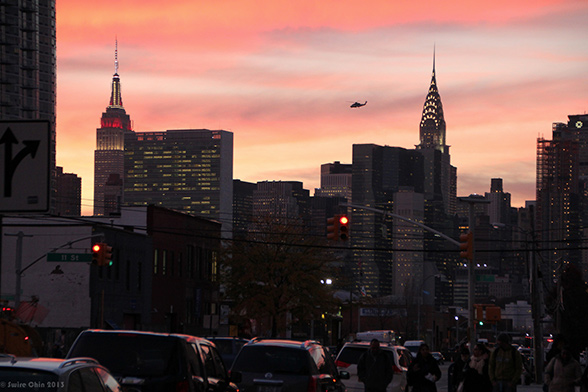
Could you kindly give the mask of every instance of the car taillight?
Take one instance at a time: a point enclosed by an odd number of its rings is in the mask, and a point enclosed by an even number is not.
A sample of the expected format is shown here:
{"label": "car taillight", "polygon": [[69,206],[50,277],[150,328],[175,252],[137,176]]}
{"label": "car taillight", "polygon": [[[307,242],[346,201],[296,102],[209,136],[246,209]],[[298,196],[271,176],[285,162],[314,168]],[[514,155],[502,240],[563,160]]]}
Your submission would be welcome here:
{"label": "car taillight", "polygon": [[310,376],[308,384],[307,392],[320,392],[318,386],[319,380],[319,376],[315,375],[314,376]]}
{"label": "car taillight", "polygon": [[175,392],[189,392],[189,382],[186,380],[182,381],[181,381],[176,384]]}
{"label": "car taillight", "polygon": [[346,368],[350,366],[351,364],[338,360],[336,360],[335,363],[336,366],[339,367]]}
{"label": "car taillight", "polygon": [[396,374],[402,373],[403,372],[402,369],[395,365],[393,365],[393,372]]}

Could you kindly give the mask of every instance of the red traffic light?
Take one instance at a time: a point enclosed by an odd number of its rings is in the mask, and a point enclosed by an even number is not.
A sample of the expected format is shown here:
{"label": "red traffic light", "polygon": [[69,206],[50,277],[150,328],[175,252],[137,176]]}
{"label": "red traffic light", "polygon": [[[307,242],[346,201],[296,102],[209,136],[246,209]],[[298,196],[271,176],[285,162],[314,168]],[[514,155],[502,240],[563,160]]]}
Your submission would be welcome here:
{"label": "red traffic light", "polygon": [[349,221],[350,220],[346,217],[348,216],[341,216],[339,220],[340,224],[345,225],[347,225]]}
{"label": "red traffic light", "polygon": [[347,216],[345,215],[340,215],[338,216],[339,220],[339,237],[341,241],[347,241],[349,237],[349,220]]}
{"label": "red traffic light", "polygon": [[101,244],[94,244],[92,247],[92,251],[96,253],[101,251],[102,246],[101,248]]}

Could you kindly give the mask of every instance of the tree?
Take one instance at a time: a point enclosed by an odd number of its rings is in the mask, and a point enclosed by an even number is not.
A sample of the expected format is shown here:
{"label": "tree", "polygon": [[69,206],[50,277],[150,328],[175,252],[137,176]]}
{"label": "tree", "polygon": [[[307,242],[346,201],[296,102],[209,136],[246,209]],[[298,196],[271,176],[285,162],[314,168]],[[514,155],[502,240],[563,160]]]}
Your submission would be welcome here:
{"label": "tree", "polygon": [[233,303],[232,314],[245,319],[268,320],[271,324],[271,332],[272,338],[283,332],[295,321],[309,321],[313,319],[319,319],[322,313],[335,310],[337,305],[330,285],[322,284],[321,280],[331,277],[334,270],[328,267],[334,259],[328,249],[324,247],[324,239],[310,236],[305,234],[301,223],[282,223],[268,218],[258,220],[254,230],[250,230],[244,238],[235,239],[226,247],[222,260],[222,280],[227,298]]}

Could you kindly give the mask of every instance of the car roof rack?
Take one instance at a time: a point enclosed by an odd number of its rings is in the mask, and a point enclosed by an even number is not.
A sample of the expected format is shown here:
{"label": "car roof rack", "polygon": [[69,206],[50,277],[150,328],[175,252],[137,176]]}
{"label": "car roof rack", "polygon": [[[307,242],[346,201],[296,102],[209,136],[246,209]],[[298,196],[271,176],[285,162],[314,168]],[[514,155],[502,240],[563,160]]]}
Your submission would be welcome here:
{"label": "car roof rack", "polygon": [[73,358],[65,360],[64,362],[60,364],[59,368],[63,368],[69,366],[79,363],[99,364],[100,363],[96,360],[92,358],[86,357],[80,357],[76,358]]}

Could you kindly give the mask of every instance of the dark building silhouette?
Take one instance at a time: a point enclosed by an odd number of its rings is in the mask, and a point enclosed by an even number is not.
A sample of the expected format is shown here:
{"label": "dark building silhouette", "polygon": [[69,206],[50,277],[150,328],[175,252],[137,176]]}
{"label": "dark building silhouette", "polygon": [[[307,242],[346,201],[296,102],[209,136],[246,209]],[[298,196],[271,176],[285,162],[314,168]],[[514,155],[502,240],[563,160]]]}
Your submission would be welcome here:
{"label": "dark building silhouette", "polygon": [[551,286],[559,279],[559,275],[567,263],[573,263],[582,267],[582,254],[581,247],[583,231],[583,204],[585,199],[584,192],[587,176],[586,170],[588,149],[586,141],[588,133],[588,115],[569,116],[569,123],[554,123],[552,129],[552,140],[537,138],[537,179],[536,202],[536,219],[535,228],[540,243],[545,244],[541,253],[542,261],[541,265],[545,284]]}
{"label": "dark building silhouette", "polygon": [[[352,204],[369,207],[393,213],[395,209],[394,198],[400,192],[409,192],[411,200],[420,193],[421,206],[416,206],[411,202],[411,212],[417,220],[422,221],[422,214],[413,210],[423,210],[424,179],[423,166],[423,158],[419,151],[396,147],[380,146],[372,144],[360,144],[353,147]],[[351,242],[354,261],[352,266],[356,283],[356,290],[371,296],[382,296],[396,294],[397,289],[394,278],[394,252],[392,248],[394,233],[399,227],[391,217],[364,209],[354,209],[352,215],[352,231]],[[415,270],[422,268],[422,251],[412,255]]]}
{"label": "dark building silhouette", "polygon": [[[94,215],[100,216],[120,212],[120,206],[112,206],[112,194],[118,192],[113,192],[112,187],[112,182],[109,186],[109,199],[106,206],[105,199],[105,189],[109,180],[114,173],[120,179],[124,178],[124,151],[125,133],[132,133],[132,123],[123,106],[120,79],[118,72],[118,53],[117,48],[115,51],[115,72],[113,76],[110,100],[105,112],[103,112],[101,119],[101,126],[97,129],[96,138],[96,142],[94,176]],[[122,183],[121,187],[118,193],[122,194]]]}
{"label": "dark building silhouette", "polygon": [[253,193],[257,187],[257,184],[243,181],[237,179],[233,181],[233,236],[236,238],[244,236],[247,232],[253,220]]}
{"label": "dark building silhouette", "polygon": [[81,216],[81,178],[73,173],[64,173],[63,168],[58,166],[56,169],[56,187],[55,212],[57,215],[68,216]]}

